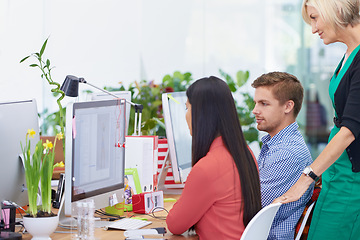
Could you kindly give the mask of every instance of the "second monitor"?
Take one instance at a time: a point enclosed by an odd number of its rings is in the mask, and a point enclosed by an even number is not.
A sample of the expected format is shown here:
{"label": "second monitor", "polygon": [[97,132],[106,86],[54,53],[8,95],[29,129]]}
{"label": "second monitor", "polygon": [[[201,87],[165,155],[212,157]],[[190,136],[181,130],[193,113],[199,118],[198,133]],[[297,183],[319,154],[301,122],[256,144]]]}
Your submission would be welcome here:
{"label": "second monitor", "polygon": [[95,203],[95,208],[98,209],[111,205],[111,199],[119,202],[123,202],[124,181],[125,145],[125,123],[126,105],[124,99],[116,99],[114,100],[109,100],[71,103],[67,108],[66,119],[66,155],[65,162],[65,216],[73,215],[72,211],[77,201],[88,199],[93,199]]}
{"label": "second monitor", "polygon": [[185,119],[185,115],[186,111],[185,104],[187,100],[186,92],[175,92],[171,93],[164,93],[162,96],[162,101],[164,120],[165,120],[166,134],[169,147],[169,154],[171,162],[174,179],[175,183],[183,183],[185,182],[190,171],[192,166],[191,161],[191,150],[192,138],[187,124]]}

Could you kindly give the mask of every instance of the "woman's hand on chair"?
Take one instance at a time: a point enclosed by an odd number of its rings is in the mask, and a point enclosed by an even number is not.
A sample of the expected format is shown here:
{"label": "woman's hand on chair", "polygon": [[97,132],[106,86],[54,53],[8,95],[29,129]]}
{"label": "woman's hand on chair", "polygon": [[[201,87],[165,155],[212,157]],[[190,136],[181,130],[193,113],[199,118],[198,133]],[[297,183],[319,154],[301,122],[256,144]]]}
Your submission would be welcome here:
{"label": "woman's hand on chair", "polygon": [[310,185],[313,181],[313,179],[309,177],[302,174],[298,181],[285,193],[281,196],[277,198],[272,202],[275,203],[279,202],[284,204],[296,201],[304,194]]}

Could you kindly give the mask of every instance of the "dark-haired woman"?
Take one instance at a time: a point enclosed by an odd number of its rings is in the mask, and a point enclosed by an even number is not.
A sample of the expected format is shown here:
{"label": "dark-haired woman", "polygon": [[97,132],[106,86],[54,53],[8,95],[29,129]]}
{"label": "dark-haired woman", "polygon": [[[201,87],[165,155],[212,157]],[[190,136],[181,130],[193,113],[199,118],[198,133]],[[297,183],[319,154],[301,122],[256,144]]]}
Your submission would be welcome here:
{"label": "dark-haired woman", "polygon": [[192,169],[188,177],[181,197],[170,211],[166,221],[169,230],[175,234],[181,234],[193,226],[201,239],[211,240],[228,239],[239,239],[250,220],[261,208],[260,184],[257,166],[244,138],[239,121],[233,97],[227,84],[220,79],[213,77],[199,79],[190,86],[186,93],[188,99],[186,105],[187,109],[186,118],[192,137]]}

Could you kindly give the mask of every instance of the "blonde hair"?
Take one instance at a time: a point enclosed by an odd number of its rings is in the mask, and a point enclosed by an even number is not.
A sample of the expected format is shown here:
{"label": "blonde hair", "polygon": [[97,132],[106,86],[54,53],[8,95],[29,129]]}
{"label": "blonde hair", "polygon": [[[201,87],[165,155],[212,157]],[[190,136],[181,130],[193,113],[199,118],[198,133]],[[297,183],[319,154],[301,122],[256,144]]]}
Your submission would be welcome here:
{"label": "blonde hair", "polygon": [[360,8],[360,0],[304,0],[302,6],[302,16],[305,22],[310,25],[311,24],[311,20],[307,12],[307,6],[311,6],[315,8],[319,12],[320,16],[325,22],[330,24],[335,30],[337,27],[344,28],[349,25],[354,26],[360,23],[359,6]]}

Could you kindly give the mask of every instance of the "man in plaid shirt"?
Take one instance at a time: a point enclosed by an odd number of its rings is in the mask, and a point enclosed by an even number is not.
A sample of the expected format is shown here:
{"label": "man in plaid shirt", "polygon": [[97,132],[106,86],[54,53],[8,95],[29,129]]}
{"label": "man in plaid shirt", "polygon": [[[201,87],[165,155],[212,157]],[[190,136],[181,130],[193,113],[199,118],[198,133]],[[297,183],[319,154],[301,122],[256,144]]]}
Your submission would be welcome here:
{"label": "man in plaid shirt", "polygon": [[[257,126],[258,130],[269,133],[262,138],[263,145],[259,156],[257,160],[258,162],[261,187],[262,205],[264,207],[272,203],[273,200],[285,193],[300,177],[304,168],[312,163],[312,159],[309,151],[301,134],[298,130],[298,126],[296,118],[301,108],[303,97],[303,88],[297,78],[290,74],[279,72],[272,72],[267,74],[263,74],[251,84],[255,89],[255,105],[253,112],[256,118]],[[314,185],[312,184],[307,191],[298,201],[282,205],[274,219],[269,235],[268,240],[285,240],[294,239],[295,227],[307,203],[311,197]]]}

